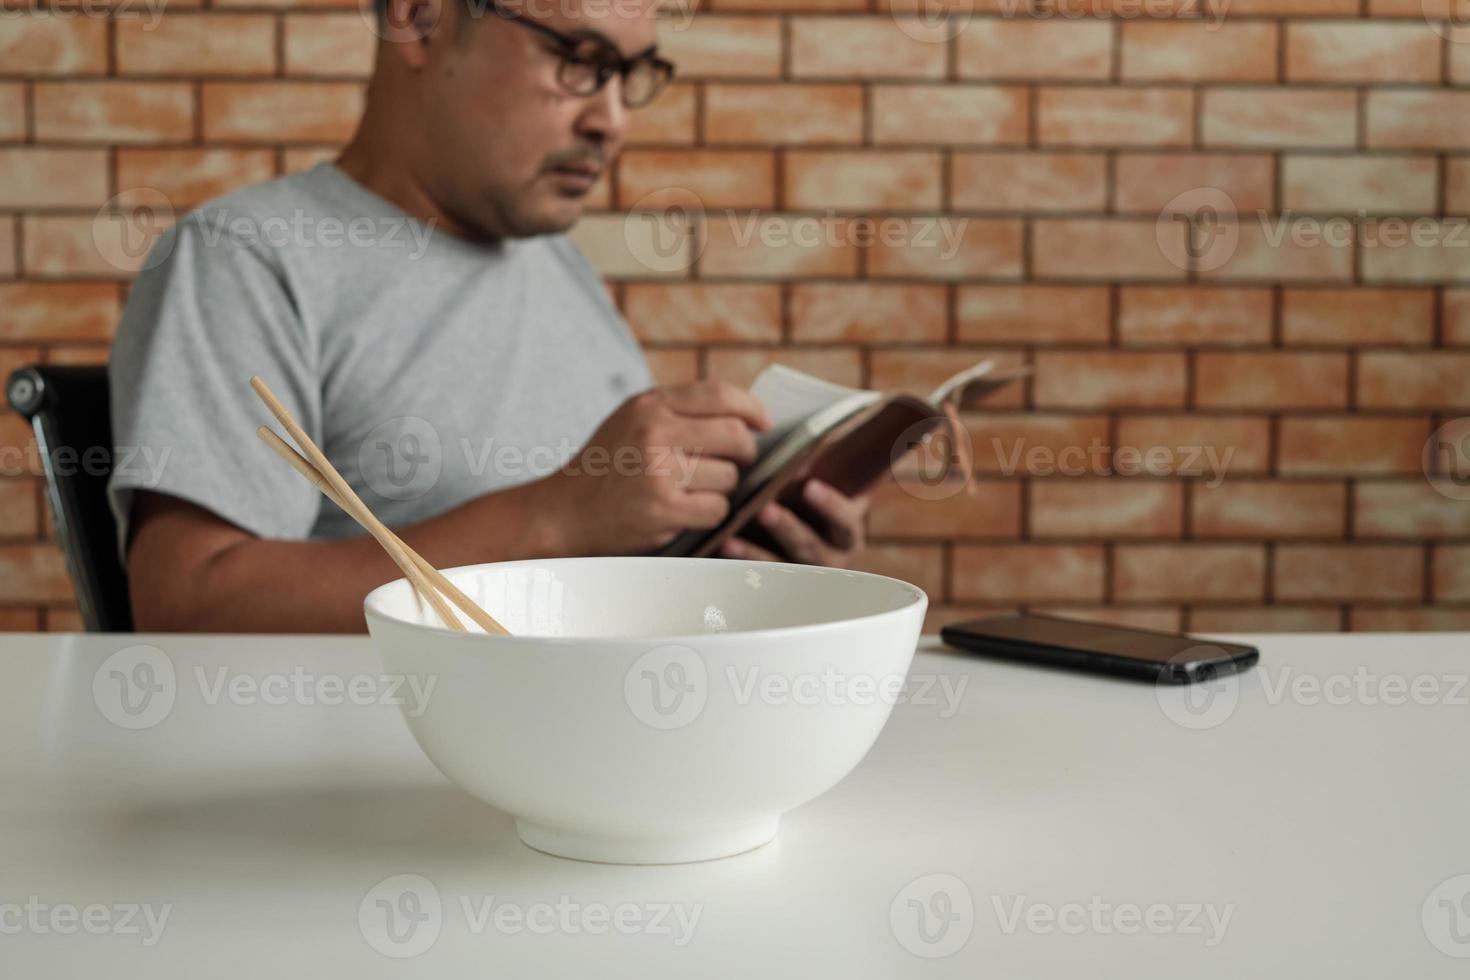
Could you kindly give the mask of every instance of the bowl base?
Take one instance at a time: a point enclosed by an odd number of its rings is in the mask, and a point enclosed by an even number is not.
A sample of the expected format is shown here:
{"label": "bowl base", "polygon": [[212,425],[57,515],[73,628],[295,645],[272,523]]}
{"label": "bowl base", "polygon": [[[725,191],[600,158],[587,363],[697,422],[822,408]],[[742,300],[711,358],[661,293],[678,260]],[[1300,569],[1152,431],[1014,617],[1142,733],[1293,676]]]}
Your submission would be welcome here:
{"label": "bowl base", "polygon": [[531,848],[556,856],[584,861],[615,864],[671,864],[704,861],[727,857],[760,847],[775,838],[779,827],[779,815],[726,824],[678,835],[618,835],[552,825],[516,818],[516,827],[519,838]]}

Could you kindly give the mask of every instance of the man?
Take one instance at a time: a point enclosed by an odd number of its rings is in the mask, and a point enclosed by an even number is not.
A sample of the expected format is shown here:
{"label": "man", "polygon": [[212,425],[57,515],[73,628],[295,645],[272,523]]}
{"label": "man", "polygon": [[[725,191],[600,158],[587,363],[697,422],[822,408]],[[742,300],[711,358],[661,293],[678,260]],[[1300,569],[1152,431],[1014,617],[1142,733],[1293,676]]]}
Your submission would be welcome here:
{"label": "man", "polygon": [[[653,11],[572,0],[513,10],[457,0],[386,0],[376,64],[359,130],[337,162],[226,196],[188,215],[159,240],[131,296],[114,348],[112,370],[115,442],[165,452],[161,480],[115,473],[109,492],[130,574],[136,625],[141,630],[353,631],[362,629],[361,597],[399,572],[371,539],[256,439],[254,429],[268,418],[246,383],[256,373],[266,380],[367,504],[429,561],[440,567],[542,556],[649,553],[685,529],[715,527],[728,511],[726,496],[769,419],[750,393],[720,382],[656,388],[638,346],[589,265],[562,233],[579,218],[587,192],[621,149],[630,110],[657,94],[673,70],[656,56]],[[808,563],[844,565],[861,546],[865,503],[813,483],[808,497],[829,525],[826,540],[778,505],[760,517],[788,554]],[[734,541],[724,556],[773,558],[748,542]]]}

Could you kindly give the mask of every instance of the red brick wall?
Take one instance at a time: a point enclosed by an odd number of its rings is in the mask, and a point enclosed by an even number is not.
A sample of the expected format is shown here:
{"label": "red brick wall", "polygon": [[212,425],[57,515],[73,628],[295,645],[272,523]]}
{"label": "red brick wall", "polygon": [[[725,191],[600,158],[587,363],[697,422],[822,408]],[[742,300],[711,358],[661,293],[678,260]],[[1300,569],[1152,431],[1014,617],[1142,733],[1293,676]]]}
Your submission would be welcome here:
{"label": "red brick wall", "polygon": [[[950,25],[912,17],[915,1],[773,0],[715,0],[690,22],[676,13],[663,33],[682,80],[635,120],[632,143],[576,236],[605,273],[665,382],[711,375],[746,381],[774,358],[852,385],[930,385],[982,356],[1033,366],[1034,378],[970,418],[977,465],[975,492],[926,501],[893,486],[876,497],[867,565],[928,589],[939,620],[966,611],[1031,606],[1196,630],[1470,628],[1470,504],[1436,488],[1421,469],[1426,440],[1470,403],[1470,32],[1442,19],[1470,14],[1465,0],[1053,0],[952,0]],[[0,371],[28,361],[102,361],[136,261],[97,228],[103,203],[166,200],[176,212],[230,188],[310,165],[351,133],[373,42],[347,0],[172,0],[163,16],[88,17],[76,0],[52,16],[0,16]],[[0,483],[0,629],[75,628],[70,588],[46,527],[39,481],[18,459],[28,438],[17,418],[0,419],[8,463]],[[1073,476],[1044,472],[1056,452],[1164,452],[1163,474],[1108,477],[1106,453]],[[1355,220],[1341,239],[1313,237],[1314,226],[1337,215]],[[1190,470],[1191,454],[1232,454],[1224,472]],[[924,244],[937,219],[955,236],[952,250]]]}

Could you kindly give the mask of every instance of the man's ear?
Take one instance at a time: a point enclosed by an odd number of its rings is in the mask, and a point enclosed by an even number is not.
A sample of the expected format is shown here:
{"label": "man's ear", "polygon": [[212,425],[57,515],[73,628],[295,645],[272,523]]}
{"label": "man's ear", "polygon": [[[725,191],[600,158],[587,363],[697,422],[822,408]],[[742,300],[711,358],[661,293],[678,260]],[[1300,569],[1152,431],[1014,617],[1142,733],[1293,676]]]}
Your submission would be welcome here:
{"label": "man's ear", "polygon": [[412,67],[421,67],[426,61],[426,48],[432,38],[439,35],[439,29],[445,9],[445,0],[386,0],[386,17],[380,26],[382,37],[395,48],[399,56]]}

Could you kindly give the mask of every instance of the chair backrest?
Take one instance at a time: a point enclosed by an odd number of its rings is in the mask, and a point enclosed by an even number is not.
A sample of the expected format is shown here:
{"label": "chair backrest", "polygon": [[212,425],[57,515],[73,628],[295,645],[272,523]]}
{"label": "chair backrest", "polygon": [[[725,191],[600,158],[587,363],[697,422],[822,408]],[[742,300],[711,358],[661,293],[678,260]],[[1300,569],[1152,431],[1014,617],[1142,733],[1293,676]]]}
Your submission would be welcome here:
{"label": "chair backrest", "polygon": [[106,485],[112,469],[113,453],[107,368],[103,366],[30,366],[15,370],[5,386],[11,406],[30,421],[45,474],[51,515],[75,590],[83,622],[89,632],[131,632],[132,624],[126,572],[118,556],[116,523],[107,503]]}

